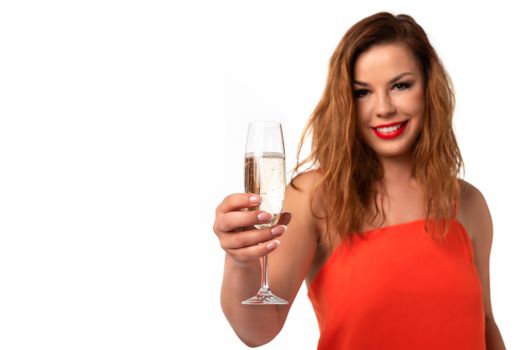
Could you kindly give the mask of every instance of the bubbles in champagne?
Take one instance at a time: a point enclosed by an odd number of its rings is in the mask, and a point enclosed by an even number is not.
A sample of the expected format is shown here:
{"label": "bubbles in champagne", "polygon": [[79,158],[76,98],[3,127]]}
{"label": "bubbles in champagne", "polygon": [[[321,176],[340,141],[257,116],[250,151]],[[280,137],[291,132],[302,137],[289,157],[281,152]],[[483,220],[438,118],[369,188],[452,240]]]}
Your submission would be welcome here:
{"label": "bubbles in champagne", "polygon": [[284,154],[278,153],[264,153],[262,154],[246,154],[245,159],[245,192],[259,194],[262,198],[261,204],[258,209],[271,213],[275,217],[267,224],[255,226],[262,227],[270,226],[275,224],[281,211],[283,203],[286,183],[285,176],[285,158]]}

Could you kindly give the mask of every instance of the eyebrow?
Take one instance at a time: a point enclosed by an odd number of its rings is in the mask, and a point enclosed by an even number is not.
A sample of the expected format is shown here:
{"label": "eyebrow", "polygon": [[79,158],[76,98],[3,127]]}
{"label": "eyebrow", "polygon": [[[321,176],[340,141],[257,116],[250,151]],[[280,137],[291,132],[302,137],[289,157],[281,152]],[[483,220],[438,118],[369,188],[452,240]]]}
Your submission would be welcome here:
{"label": "eyebrow", "polygon": [[[405,72],[398,75],[389,81],[388,84],[391,84],[399,80],[407,75],[414,75],[413,73],[409,72]],[[361,82],[356,80],[355,79],[354,84],[364,86],[366,87],[370,85],[369,84],[364,82]]]}

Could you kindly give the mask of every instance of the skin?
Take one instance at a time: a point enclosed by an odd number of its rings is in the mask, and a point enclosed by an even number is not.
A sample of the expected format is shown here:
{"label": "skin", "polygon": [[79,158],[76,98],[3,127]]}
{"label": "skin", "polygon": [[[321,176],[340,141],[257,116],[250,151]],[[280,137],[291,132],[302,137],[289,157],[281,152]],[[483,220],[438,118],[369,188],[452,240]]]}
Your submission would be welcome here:
{"label": "skin", "polygon": [[[248,194],[234,194],[226,197],[217,208],[214,229],[222,248],[226,251],[221,298],[223,312],[238,336],[247,346],[259,346],[272,340],[281,330],[294,299],[303,281],[309,285],[338,243],[324,240],[325,223],[312,214],[322,212],[322,193],[312,194],[312,188],[319,176],[317,171],[311,171],[297,176],[296,183],[302,191],[287,186],[283,212],[279,224],[272,228],[257,230],[252,225],[268,221],[269,216],[259,211],[244,211],[258,205],[260,197]],[[414,58],[403,44],[394,43],[373,46],[358,57],[355,66],[355,86],[359,135],[376,153],[384,168],[383,187],[385,219],[384,226],[417,220],[424,217],[423,193],[412,173],[411,150],[420,131],[423,120],[424,100],[423,76]],[[503,341],[494,319],[490,298],[489,273],[489,259],[493,235],[491,217],[485,200],[479,190],[465,181],[461,181],[461,199],[459,204],[458,219],[469,233],[475,252],[475,261],[482,285],[486,318],[486,343],[489,350],[505,349]],[[260,267],[259,258],[269,252],[270,285],[275,294],[289,301],[289,305],[269,306],[241,306],[240,301],[251,297],[258,289],[260,281]],[[372,127],[404,120],[409,121],[402,135],[392,140],[383,140],[374,134]],[[364,231],[378,228],[379,223],[370,221]]]}

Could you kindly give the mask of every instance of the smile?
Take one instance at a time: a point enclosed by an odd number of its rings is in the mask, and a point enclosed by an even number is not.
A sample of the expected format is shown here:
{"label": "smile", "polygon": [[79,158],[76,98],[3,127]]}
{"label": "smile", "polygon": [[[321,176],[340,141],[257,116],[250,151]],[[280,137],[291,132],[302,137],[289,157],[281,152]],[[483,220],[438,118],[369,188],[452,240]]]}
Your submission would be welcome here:
{"label": "smile", "polygon": [[406,121],[384,125],[381,125],[377,127],[372,127],[373,130],[375,134],[379,137],[383,139],[392,139],[397,137],[403,133],[409,120],[406,120]]}

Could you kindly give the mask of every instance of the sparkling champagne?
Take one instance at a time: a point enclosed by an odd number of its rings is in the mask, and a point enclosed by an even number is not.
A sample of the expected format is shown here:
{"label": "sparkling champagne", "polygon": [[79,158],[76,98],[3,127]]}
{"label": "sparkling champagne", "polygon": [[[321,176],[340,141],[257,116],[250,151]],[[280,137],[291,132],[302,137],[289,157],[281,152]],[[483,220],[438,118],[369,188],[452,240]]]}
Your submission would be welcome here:
{"label": "sparkling champagne", "polygon": [[[249,123],[246,140],[244,169],[245,173],[245,192],[259,194],[262,199],[258,208],[252,210],[260,209],[273,215],[270,222],[254,226],[259,229],[277,224],[282,209],[285,191],[285,154],[283,133],[281,124],[277,121],[253,121]],[[288,304],[288,302],[272,293],[269,287],[268,268],[268,255],[261,256],[261,283],[257,294],[241,302],[245,305],[281,305]],[[268,244],[267,241],[259,244]]]}
{"label": "sparkling champagne", "polygon": [[260,228],[268,227],[274,225],[278,220],[282,207],[284,198],[286,182],[285,175],[285,155],[281,153],[266,152],[261,154],[246,153],[245,158],[245,193],[254,193],[260,195],[262,199],[260,206],[252,210],[263,210],[273,215],[272,219],[267,223],[254,226]]}

